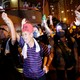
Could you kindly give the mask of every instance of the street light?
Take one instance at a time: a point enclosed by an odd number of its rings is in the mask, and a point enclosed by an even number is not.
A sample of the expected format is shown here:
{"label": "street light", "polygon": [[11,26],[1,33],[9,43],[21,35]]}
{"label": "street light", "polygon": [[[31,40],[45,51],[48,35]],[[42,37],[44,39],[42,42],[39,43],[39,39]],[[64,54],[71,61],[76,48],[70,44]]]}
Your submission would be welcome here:
{"label": "street light", "polygon": [[68,20],[65,18],[63,18],[63,21],[66,22]]}
{"label": "street light", "polygon": [[61,13],[64,13],[64,11],[61,11]]}

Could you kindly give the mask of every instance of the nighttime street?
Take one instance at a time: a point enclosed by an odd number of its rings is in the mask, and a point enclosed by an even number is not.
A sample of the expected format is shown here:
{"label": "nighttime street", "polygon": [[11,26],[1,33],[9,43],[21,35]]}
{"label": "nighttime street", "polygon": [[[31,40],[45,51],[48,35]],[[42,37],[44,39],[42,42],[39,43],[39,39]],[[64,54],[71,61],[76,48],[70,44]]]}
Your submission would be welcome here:
{"label": "nighttime street", "polygon": [[0,80],[80,80],[80,0],[0,0]]}

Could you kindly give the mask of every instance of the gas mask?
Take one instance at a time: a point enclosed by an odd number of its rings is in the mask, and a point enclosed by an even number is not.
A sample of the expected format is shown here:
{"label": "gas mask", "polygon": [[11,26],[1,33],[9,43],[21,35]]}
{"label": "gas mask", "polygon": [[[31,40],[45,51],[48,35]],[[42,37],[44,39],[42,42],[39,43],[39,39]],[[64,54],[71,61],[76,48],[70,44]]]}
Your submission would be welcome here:
{"label": "gas mask", "polygon": [[33,35],[36,39],[37,38],[41,35],[40,34],[37,28],[36,28],[33,33]]}
{"label": "gas mask", "polygon": [[[56,29],[57,35],[60,39],[61,38],[65,36],[65,32],[66,26],[64,24],[60,23],[58,25],[57,23]],[[63,30],[63,28],[64,28],[64,29]]]}

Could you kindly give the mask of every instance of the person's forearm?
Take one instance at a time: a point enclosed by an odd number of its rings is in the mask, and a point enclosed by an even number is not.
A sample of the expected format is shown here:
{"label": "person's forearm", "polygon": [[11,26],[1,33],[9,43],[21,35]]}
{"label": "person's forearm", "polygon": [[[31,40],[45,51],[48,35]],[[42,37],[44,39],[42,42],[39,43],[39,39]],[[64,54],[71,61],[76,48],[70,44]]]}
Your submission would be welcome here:
{"label": "person's forearm", "polygon": [[47,56],[44,58],[43,69],[45,72],[46,74],[49,70],[50,65],[52,61],[52,60],[51,56],[48,56],[47,58]]}
{"label": "person's forearm", "polygon": [[2,13],[2,18],[7,25],[10,30],[12,43],[13,45],[16,40],[16,34],[13,22],[11,20],[7,15],[6,13]]}
{"label": "person's forearm", "polygon": [[47,22],[46,17],[47,16],[43,15],[42,20],[42,26],[45,28],[46,32],[46,33],[51,34],[52,34],[52,32],[50,28],[49,29]]}
{"label": "person's forearm", "polygon": [[53,57],[53,53],[52,52],[49,56],[44,58],[44,61],[43,66],[45,66],[49,67],[52,61]]}
{"label": "person's forearm", "polygon": [[44,26],[46,33],[50,34],[49,35],[53,33],[51,29],[48,27],[47,23],[44,23]]}
{"label": "person's forearm", "polygon": [[46,66],[48,58],[46,57],[44,57],[43,66],[43,67]]}
{"label": "person's forearm", "polygon": [[10,19],[9,17],[7,20],[8,21],[5,21],[9,28],[11,32],[11,36],[12,40],[15,40],[16,38],[16,34],[15,29],[13,23]]}
{"label": "person's forearm", "polygon": [[49,15],[50,25],[53,25],[52,16],[51,14],[50,17]]}
{"label": "person's forearm", "polygon": [[53,54],[52,52],[49,56],[49,58],[46,66],[50,67],[48,66],[50,66],[53,59]]}

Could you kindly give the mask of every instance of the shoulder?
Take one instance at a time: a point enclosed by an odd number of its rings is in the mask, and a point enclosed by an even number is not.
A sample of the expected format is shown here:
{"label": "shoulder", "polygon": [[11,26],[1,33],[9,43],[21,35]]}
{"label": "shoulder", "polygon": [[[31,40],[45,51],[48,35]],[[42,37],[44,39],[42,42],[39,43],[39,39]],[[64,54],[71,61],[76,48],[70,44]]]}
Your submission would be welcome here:
{"label": "shoulder", "polygon": [[77,42],[76,42],[75,38],[71,37],[71,39],[75,48],[79,47],[78,46]]}
{"label": "shoulder", "polygon": [[71,41],[74,43],[75,42],[75,38],[71,37]]}
{"label": "shoulder", "polygon": [[44,48],[48,48],[49,47],[42,42],[39,43],[40,47],[42,47],[44,50]]}
{"label": "shoulder", "polygon": [[49,48],[48,50],[48,46],[41,42],[42,43],[39,43],[40,46],[42,51],[44,54],[48,54]]}

